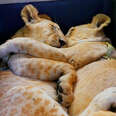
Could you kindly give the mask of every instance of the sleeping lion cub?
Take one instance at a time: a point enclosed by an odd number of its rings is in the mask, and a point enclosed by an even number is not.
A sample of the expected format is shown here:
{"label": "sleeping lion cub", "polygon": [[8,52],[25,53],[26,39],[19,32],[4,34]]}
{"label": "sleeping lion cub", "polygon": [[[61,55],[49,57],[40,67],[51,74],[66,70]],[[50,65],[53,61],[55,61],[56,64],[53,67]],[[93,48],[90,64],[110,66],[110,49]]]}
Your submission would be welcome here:
{"label": "sleeping lion cub", "polygon": [[[99,14],[95,16],[90,24],[82,25],[71,28],[66,36],[66,38],[68,41],[68,46],[73,46],[78,44],[78,46],[84,45],[85,44],[86,46],[80,49],[80,53],[74,57],[73,55],[73,58],[75,58],[74,61],[78,60],[78,65],[79,63],[81,68],[77,70],[77,73],[78,81],[75,88],[74,95],[74,99],[72,104],[69,110],[71,116],[114,116],[116,115],[115,113],[108,112],[104,112],[102,111],[103,109],[102,108],[100,112],[97,112],[98,110],[97,111],[90,115],[90,110],[94,110],[94,106],[91,106],[88,111],[88,115],[85,109],[87,108],[89,104],[95,96],[105,89],[116,86],[116,77],[115,79],[116,71],[116,52],[114,47],[113,47],[109,44],[107,44],[107,48],[106,53],[101,55],[101,59],[99,56],[100,52],[104,51],[103,44],[101,50],[92,52],[94,47],[94,50],[98,50],[99,49],[99,45],[105,41],[109,41],[107,37],[106,38],[103,32],[103,28],[109,24],[110,23],[110,19],[108,16],[101,14]],[[88,61],[91,64],[89,64],[85,66],[82,64],[86,63],[86,65]],[[105,99],[106,95],[104,95],[103,94],[102,99]],[[96,58],[97,61],[91,61],[95,58]],[[107,96],[111,95],[108,92]],[[93,48],[91,48],[90,45],[93,46]],[[109,98],[107,102],[111,102],[109,100]],[[112,110],[110,109],[106,109],[110,111]],[[89,56],[90,54],[91,58],[87,56]],[[94,57],[95,54],[97,57]],[[78,48],[77,52],[79,50]],[[114,99],[115,101],[116,99],[116,98]],[[106,105],[102,106],[105,107],[105,106]],[[100,41],[102,42],[97,42]],[[109,91],[111,90],[110,88]],[[97,105],[97,100],[96,103]],[[99,101],[98,104],[100,103]],[[115,110],[115,105],[114,108]]]}
{"label": "sleeping lion cub", "polygon": [[[56,102],[59,101],[64,107],[69,107],[72,102],[73,98],[73,87],[76,80],[76,72],[71,64],[65,63],[66,61],[65,55],[58,49],[54,48],[55,47],[60,47],[65,45],[65,41],[64,36],[60,29],[58,25],[48,19],[48,18],[38,15],[37,11],[32,5],[28,5],[23,8],[21,14],[23,19],[25,23],[25,27],[24,27],[15,34],[12,39],[7,42],[10,44],[5,43],[0,46],[1,51],[0,56],[2,56],[3,60],[7,62],[10,69],[9,71],[1,71],[0,74],[0,116],[13,115],[24,116],[28,115],[29,116],[68,116],[68,115],[61,105]],[[61,77],[58,82],[57,86],[52,82],[47,81],[53,81],[59,79],[57,78]],[[6,53],[5,46],[9,47]],[[9,50],[13,50],[16,52],[9,52]],[[27,76],[29,78],[23,78]],[[43,79],[45,81],[39,81]],[[49,47],[53,45],[54,47]],[[15,73],[16,75],[12,74]],[[19,47],[17,48],[14,47]],[[56,92],[57,89],[57,94]]]}
{"label": "sleeping lion cub", "polygon": [[[78,71],[85,69],[83,66],[95,61],[100,59],[103,56],[107,55],[114,56],[115,50],[104,41],[108,41],[103,32],[103,28],[110,23],[110,18],[106,16],[101,14],[94,17],[92,23],[85,26],[81,26],[76,29],[71,29],[66,36],[65,40],[64,37],[58,26],[57,26],[53,27],[52,21],[45,19],[39,18],[37,14],[36,9],[31,6],[26,6],[22,11],[22,17],[26,25],[27,26],[23,28],[16,33],[13,39],[8,41],[0,46],[0,57],[7,61],[9,68],[17,75],[30,78],[42,80],[51,81],[59,79],[57,88],[58,100],[64,106],[69,107],[73,99],[73,91],[75,81],[78,76],[79,79],[78,84],[77,82],[76,87],[74,94],[74,100],[70,108],[70,116],[77,116],[85,110],[86,106],[92,101],[90,100],[96,95],[91,94],[91,98],[88,102],[87,99],[82,98],[91,92],[87,85],[88,80],[85,79],[87,77],[91,77],[82,71],[83,76],[85,74],[84,78],[78,75]],[[9,99],[14,98],[15,94],[19,95],[19,99],[25,97],[24,92],[27,91],[27,96],[33,95],[29,99],[29,105],[27,105],[28,101],[26,97],[24,106],[27,108],[26,111],[21,110],[22,107],[17,107],[19,112],[20,109],[22,114],[27,111],[27,109],[30,116],[36,116],[36,113],[34,113],[36,110],[42,115],[46,116],[47,115],[41,112],[47,111],[49,116],[55,115],[56,116],[66,116],[68,115],[62,108],[59,104],[56,109],[49,107],[49,105],[56,107],[54,104],[56,104],[55,100],[53,100],[49,94],[45,94],[47,93],[39,87],[34,86],[28,87],[23,85],[22,83],[15,87],[15,84],[12,89],[12,85],[10,82],[10,90],[12,94],[9,96],[9,92],[3,96],[1,104]],[[111,64],[107,62],[110,62],[109,60],[105,60],[107,65],[109,70],[110,69],[112,73],[108,73],[107,78],[110,77],[109,74],[114,74],[115,70],[115,60],[111,61]],[[15,106],[9,107],[6,101],[6,105],[1,105],[2,108],[1,113],[5,113],[9,111]],[[34,100],[36,96],[43,103],[37,102],[39,103],[35,105],[39,108],[34,110],[35,107],[32,108],[30,105]],[[49,101],[48,107],[41,107],[46,100],[47,98],[47,103]],[[61,47],[67,43],[68,48],[53,48],[56,47]],[[9,105],[13,103],[20,103],[13,100],[9,101]],[[96,70],[92,67],[94,73],[89,73],[91,74],[96,74]],[[85,72],[91,70],[91,68],[86,68]],[[99,71],[105,71],[98,66]],[[80,69],[77,71],[77,77],[76,75],[75,69]],[[3,110],[7,105],[9,109]],[[28,18],[27,12],[31,13]],[[80,94],[78,88],[82,89]],[[83,86],[88,90],[84,91]],[[112,63],[113,70],[110,68]],[[5,78],[0,82],[3,83]],[[104,84],[104,86],[99,86],[105,89]],[[27,20],[31,17],[32,20]],[[82,100],[83,104],[79,103]],[[30,85],[32,83],[29,79]],[[48,113],[50,111],[54,114]],[[48,29],[44,29],[45,26]],[[24,35],[21,38],[20,35]],[[9,55],[13,53],[15,55]],[[6,74],[3,74],[3,78]],[[3,93],[7,89],[3,90]],[[36,93],[42,93],[41,95]],[[103,83],[102,79],[100,82]],[[84,96],[83,92],[86,93]],[[6,56],[11,56],[7,58]],[[102,62],[101,60],[97,62]],[[90,83],[92,80],[90,78]],[[86,82],[83,84],[84,80]],[[101,91],[96,91],[96,93]],[[53,38],[57,38],[54,40]],[[10,77],[14,77],[13,75]],[[28,110],[29,108],[32,110]],[[54,111],[50,110],[54,109]],[[110,87],[111,85],[107,86]],[[94,81],[94,75],[93,76]],[[78,32],[79,29],[79,34]],[[2,86],[1,89],[2,91]],[[115,85],[115,81],[114,82]]]}

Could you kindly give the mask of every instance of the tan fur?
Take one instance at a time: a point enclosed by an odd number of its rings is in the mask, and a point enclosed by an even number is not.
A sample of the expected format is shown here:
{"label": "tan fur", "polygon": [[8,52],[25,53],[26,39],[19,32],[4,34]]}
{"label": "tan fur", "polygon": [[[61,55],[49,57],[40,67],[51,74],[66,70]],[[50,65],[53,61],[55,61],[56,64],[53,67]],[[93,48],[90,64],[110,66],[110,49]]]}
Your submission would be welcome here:
{"label": "tan fur", "polygon": [[[21,55],[17,54],[19,55],[13,55],[9,60],[8,64],[11,70],[17,75],[30,78],[42,80],[47,81],[53,81],[59,79],[59,83],[60,82],[58,86],[60,86],[61,89],[62,87],[63,92],[58,91],[60,92],[57,94],[63,96],[63,98],[62,105],[67,106],[69,106],[72,101],[73,97],[73,84],[75,83],[76,75],[74,68],[71,65],[61,62],[54,61],[45,59],[29,57],[22,54],[23,55],[19,54]],[[60,80],[59,78],[60,76]]]}
{"label": "tan fur", "polygon": [[94,17],[93,18],[91,23],[83,25],[77,26],[70,28],[70,29],[67,34],[66,37],[67,42],[68,40],[68,46],[72,46],[78,44],[79,42],[88,41],[103,41],[105,38],[106,40],[106,38],[103,32],[103,28],[107,26],[111,21],[111,19],[107,16],[103,14],[99,14]]}
{"label": "tan fur", "polygon": [[3,71],[5,72],[0,72],[0,116],[21,116],[59,116],[68,116],[68,115],[63,109],[56,101],[56,93],[54,83],[38,81],[36,81],[21,77],[15,75],[9,71]]}
{"label": "tan fur", "polygon": [[116,113],[114,113],[107,111],[100,111],[98,112],[93,113],[89,116],[116,116]]}
{"label": "tan fur", "polygon": [[110,59],[106,60],[103,60],[92,63],[85,66],[79,70],[77,72],[78,82],[75,89],[74,94],[74,100],[70,108],[70,112],[71,116],[77,116],[82,112],[83,112],[85,108],[87,108],[88,105],[95,96],[102,91],[107,88],[111,87],[115,87],[116,85],[116,77],[115,79],[116,71],[116,60],[114,59]]}
{"label": "tan fur", "polygon": [[[9,67],[16,75],[37,79],[48,81],[59,80],[57,86],[58,101],[64,106],[67,107],[72,103],[73,97],[74,84],[76,81],[76,72],[73,67],[69,64],[65,63],[67,60],[63,52],[58,49],[49,46],[45,44],[41,43],[42,42],[46,43],[46,40],[50,46],[61,47],[62,45],[59,40],[61,40],[60,36],[61,32],[58,26],[54,23],[44,18],[40,18],[36,9],[31,5],[26,5],[28,6],[25,6],[21,13],[23,19],[26,25],[25,27],[17,32],[14,37],[17,37],[12,39],[8,41],[0,47],[1,47],[1,57],[3,56],[5,61],[8,63]],[[16,55],[12,55],[9,58],[11,51],[15,52],[13,53],[19,53]],[[32,21],[30,23],[28,15],[31,17]],[[8,52],[5,52],[6,47],[8,48]],[[64,61],[64,62],[58,62],[59,60]],[[21,36],[23,37],[18,37],[16,36]],[[40,37],[37,35],[41,35]],[[56,44],[57,46],[53,45]],[[58,40],[55,39],[58,38]],[[53,41],[50,40],[52,39]],[[17,47],[19,48],[14,48]],[[54,60],[56,61],[51,61]]]}
{"label": "tan fur", "polygon": [[52,18],[45,14],[39,14],[39,16],[40,18],[47,19],[52,21]]}
{"label": "tan fur", "polygon": [[[9,65],[12,70],[15,73],[20,75],[21,76],[29,76],[28,72],[32,72],[33,74],[33,70],[39,68],[37,67],[41,65],[36,65],[39,61],[41,59],[38,59],[39,58],[45,58],[51,60],[56,60],[50,65],[54,66],[54,64],[58,62],[60,64],[58,61],[63,61],[71,64],[77,69],[89,63],[97,60],[103,56],[107,53],[108,47],[106,43],[104,42],[90,42],[85,42],[87,41],[78,44],[78,37],[77,38],[78,33],[73,34],[69,37],[70,36],[65,37],[68,38],[68,45],[73,47],[59,49],[51,47],[40,42],[43,42],[56,47],[60,47],[59,42],[56,44],[57,41],[51,42],[55,39],[52,39],[52,41],[49,41],[49,36],[51,39],[51,34],[47,34],[51,32],[49,31],[48,33],[48,30],[50,30],[49,26],[45,25],[51,23],[51,21],[40,19],[37,15],[35,8],[32,12],[30,16],[38,20],[35,20],[30,23],[27,19],[27,15],[24,14],[27,9],[30,13],[31,12],[29,8],[32,8],[32,6],[28,8],[28,7],[29,6],[25,7],[23,11],[24,15],[22,15],[23,20],[25,21],[26,25],[23,29],[19,30],[14,37],[25,36],[30,38],[12,38],[14,39],[8,41],[4,44],[0,46],[0,51],[1,57],[4,57],[13,52],[16,53],[22,53],[30,55],[33,57],[37,57],[38,61],[36,58],[31,58],[34,59],[29,61],[29,57],[25,56],[21,58],[21,59],[16,56],[11,57],[11,59],[9,59]],[[72,102],[72,97],[70,102],[70,87],[71,89],[71,94],[73,90],[73,83],[75,82],[76,78],[75,71],[72,67],[71,65],[67,64],[61,62],[61,71],[64,73],[63,78],[61,77],[60,87],[62,87],[64,91],[63,92],[64,95],[62,95],[64,106],[67,106],[67,102],[69,102],[68,105]],[[107,25],[105,25],[100,28],[95,27],[96,29],[94,30],[94,26],[91,28],[92,24],[89,26],[87,28],[90,27],[91,29],[88,29],[88,32],[90,36],[88,37],[89,39],[94,38],[92,39],[99,37],[98,41],[100,41],[105,38],[104,37],[104,33],[103,35],[102,28]],[[24,70],[27,70],[25,74],[21,69],[23,66],[17,65],[14,63],[18,64],[19,61],[20,63],[19,64],[23,65],[23,63],[27,63],[27,67],[26,65],[24,65]],[[83,31],[81,32],[81,28],[79,33],[83,37],[79,36],[79,38],[84,39],[88,34],[83,35]],[[87,27],[82,26],[83,28],[82,30],[87,30],[86,28]],[[41,62],[45,63],[46,60],[42,59]],[[56,34],[54,37],[54,32],[52,38],[56,38]],[[70,110],[70,113],[73,114],[73,110]],[[33,11],[35,11],[35,15],[33,17]],[[62,92],[60,94],[60,89],[58,92],[59,96]],[[92,29],[95,31],[95,32],[92,33]],[[32,62],[36,64],[34,65],[32,64],[31,63]],[[65,98],[68,96],[69,96],[69,99]],[[53,66],[51,69],[54,70]],[[107,24],[110,22],[108,20]],[[39,22],[41,24],[36,24]],[[45,30],[43,29],[47,28],[47,30]],[[96,33],[100,33],[98,34],[96,36]],[[28,59],[28,60],[22,60],[24,59]],[[38,78],[38,75],[35,77]],[[57,69],[59,72],[59,68]],[[75,104],[75,106],[79,106],[77,105]],[[45,73],[43,74],[46,74],[46,70]],[[66,95],[66,97],[65,97],[65,93]],[[58,35],[57,36],[59,39]],[[76,45],[74,46],[71,45]],[[45,65],[47,64],[42,64]],[[68,70],[66,69],[69,68]],[[44,77],[46,80],[45,76]]]}
{"label": "tan fur", "polygon": [[[96,42],[99,41],[105,41],[109,40],[105,36],[102,29],[110,23],[110,18],[107,16],[102,14],[98,14],[98,15],[94,17],[91,24],[83,25],[75,27],[69,30],[68,35],[67,33],[66,37],[68,41],[68,46],[73,46],[70,48],[72,48],[76,47],[72,51],[69,50],[68,55],[71,54],[70,57],[71,56],[73,60],[72,60],[76,66],[76,68],[78,63],[78,67],[80,67],[85,66],[77,71],[78,82],[76,85],[76,87],[74,93],[74,100],[70,108],[70,115],[73,116],[78,116],[88,105],[94,97],[97,94],[106,88],[113,87],[111,86],[116,86],[115,80],[116,64],[116,60],[110,59],[112,60],[106,60],[100,61],[84,66],[89,63],[93,62],[94,58],[96,58],[96,60],[99,60],[100,56],[104,56],[103,54],[99,55],[104,51],[105,54],[108,50],[108,48],[103,48],[103,42]],[[116,53],[115,48],[110,55],[111,58],[112,56],[115,58],[116,58]],[[98,28],[95,24],[100,23],[100,25]],[[91,46],[95,47],[95,52],[94,50]],[[71,52],[73,51],[74,55],[72,55]],[[89,54],[91,54],[91,58],[90,59]],[[78,45],[77,49],[76,49],[77,44]],[[98,48],[101,46],[101,49]],[[83,47],[80,46],[83,45]],[[98,52],[96,51],[97,49],[98,51]]]}
{"label": "tan fur", "polygon": [[62,48],[61,50],[64,54],[67,59],[68,59],[68,63],[72,64],[75,68],[76,69],[78,69],[87,64],[97,60],[103,56],[107,53],[108,47],[106,42],[83,42],[81,43],[76,45],[72,47],[66,48]]}
{"label": "tan fur", "polygon": [[0,46],[0,57],[4,57],[11,53],[22,53],[30,55],[36,57],[40,58],[44,58],[53,60],[67,62],[71,64],[77,69],[93,61],[95,61],[103,56],[107,53],[108,47],[106,42],[84,42],[79,44],[72,47],[66,48],[62,48],[58,49],[47,45],[42,43],[35,40],[31,40],[30,38],[26,38],[22,37],[24,38],[18,38],[11,40],[9,40],[5,43]]}
{"label": "tan fur", "polygon": [[[88,106],[79,116],[98,116],[99,113],[99,116],[116,116],[116,113],[114,113],[113,114],[112,109],[115,109],[116,108],[116,87],[113,87],[106,89],[94,97],[93,99]],[[109,112],[106,112],[107,110]],[[114,110],[114,111],[115,112],[116,110]],[[103,112],[104,110],[105,112]],[[78,116],[77,114],[76,116]]]}
{"label": "tan fur", "polygon": [[52,46],[56,47],[60,47],[62,46],[59,40],[61,40],[65,42],[64,35],[60,29],[60,28],[57,23],[52,22],[50,18],[48,16],[44,15],[38,15],[38,11],[37,10],[34,6],[30,5],[26,5],[21,12],[22,19],[23,19],[26,25],[18,31],[15,34],[12,38],[21,37],[29,37],[35,40],[40,41]]}

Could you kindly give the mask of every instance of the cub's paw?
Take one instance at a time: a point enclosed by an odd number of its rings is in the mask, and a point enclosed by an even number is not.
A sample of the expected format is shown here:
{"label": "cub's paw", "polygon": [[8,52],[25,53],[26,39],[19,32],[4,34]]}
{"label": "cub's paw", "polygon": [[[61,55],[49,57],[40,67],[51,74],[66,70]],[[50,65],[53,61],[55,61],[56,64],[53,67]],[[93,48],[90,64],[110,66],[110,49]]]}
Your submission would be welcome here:
{"label": "cub's paw", "polygon": [[68,108],[71,104],[73,100],[73,85],[71,85],[65,82],[59,80],[57,83],[57,90],[58,98],[58,102],[64,106],[64,107]]}

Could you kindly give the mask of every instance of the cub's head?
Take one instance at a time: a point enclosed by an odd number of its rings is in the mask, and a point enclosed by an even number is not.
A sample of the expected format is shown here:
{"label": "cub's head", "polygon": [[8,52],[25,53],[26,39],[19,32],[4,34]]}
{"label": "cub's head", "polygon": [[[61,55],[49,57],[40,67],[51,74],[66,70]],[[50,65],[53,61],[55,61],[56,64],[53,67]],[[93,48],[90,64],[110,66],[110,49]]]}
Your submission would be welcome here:
{"label": "cub's head", "polygon": [[70,29],[69,30],[66,36],[66,38],[68,42],[68,46],[72,46],[78,43],[79,40],[93,39],[93,40],[97,38],[104,38],[104,36],[105,36],[103,32],[103,28],[107,26],[111,21],[110,17],[107,16],[103,14],[99,14],[95,16],[94,16],[91,23],[90,24],[86,24],[74,27],[73,27]]}
{"label": "cub's head", "polygon": [[13,37],[13,38],[16,37],[31,37],[31,38],[45,43],[54,47],[61,47],[65,45],[66,43],[64,38],[64,34],[62,32],[60,28],[57,24],[50,20],[52,19],[46,15],[38,15],[38,11],[37,10],[34,6],[30,5],[26,5],[22,10],[21,12],[21,16],[25,24],[25,26],[16,33]]}

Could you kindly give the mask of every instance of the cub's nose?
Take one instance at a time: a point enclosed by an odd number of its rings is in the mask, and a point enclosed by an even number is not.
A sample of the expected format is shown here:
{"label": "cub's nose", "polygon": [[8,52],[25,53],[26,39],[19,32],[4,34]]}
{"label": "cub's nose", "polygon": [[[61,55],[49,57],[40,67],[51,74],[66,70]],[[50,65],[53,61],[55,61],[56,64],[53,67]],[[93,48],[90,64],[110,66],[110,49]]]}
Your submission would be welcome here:
{"label": "cub's nose", "polygon": [[64,46],[66,43],[64,40],[59,39],[60,46]]}

